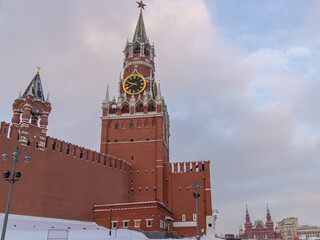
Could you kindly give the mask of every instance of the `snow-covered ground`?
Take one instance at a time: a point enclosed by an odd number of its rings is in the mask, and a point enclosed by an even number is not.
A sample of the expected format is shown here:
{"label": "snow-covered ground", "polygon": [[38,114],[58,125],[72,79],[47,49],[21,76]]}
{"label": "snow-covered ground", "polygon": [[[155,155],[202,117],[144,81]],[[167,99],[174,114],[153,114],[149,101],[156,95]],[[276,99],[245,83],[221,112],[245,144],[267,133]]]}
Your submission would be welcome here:
{"label": "snow-covered ground", "polygon": [[[5,240],[47,240],[49,235],[56,238],[51,238],[51,240],[61,239],[68,234],[68,240],[101,240],[122,239],[133,240],[148,239],[146,236],[139,232],[122,229],[116,231],[112,230],[112,236],[109,236],[109,229],[100,226],[92,222],[88,222],[67,220],[48,218],[35,217],[9,214],[6,236]],[[2,229],[4,214],[0,214],[0,226],[2,231]],[[203,239],[210,240],[215,238],[200,238]]]}

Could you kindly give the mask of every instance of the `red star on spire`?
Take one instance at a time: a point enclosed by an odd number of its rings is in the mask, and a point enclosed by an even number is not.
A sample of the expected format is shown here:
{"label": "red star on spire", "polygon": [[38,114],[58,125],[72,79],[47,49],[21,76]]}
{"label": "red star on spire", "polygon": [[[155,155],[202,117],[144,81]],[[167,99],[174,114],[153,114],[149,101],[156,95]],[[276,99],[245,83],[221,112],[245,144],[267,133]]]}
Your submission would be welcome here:
{"label": "red star on spire", "polygon": [[146,6],[142,1],[142,0],[141,1],[136,3],[138,3],[138,8],[144,9],[144,6]]}

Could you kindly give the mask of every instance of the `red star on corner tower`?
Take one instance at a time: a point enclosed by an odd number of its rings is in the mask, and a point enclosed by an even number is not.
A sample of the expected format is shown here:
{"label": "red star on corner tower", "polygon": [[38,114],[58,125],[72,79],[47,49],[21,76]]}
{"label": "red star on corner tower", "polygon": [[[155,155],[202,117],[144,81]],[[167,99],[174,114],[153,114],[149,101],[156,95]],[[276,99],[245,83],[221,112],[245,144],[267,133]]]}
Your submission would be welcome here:
{"label": "red star on corner tower", "polygon": [[138,8],[141,8],[141,10],[144,9],[145,5],[146,6],[142,1],[142,0],[141,1],[136,3],[138,3]]}

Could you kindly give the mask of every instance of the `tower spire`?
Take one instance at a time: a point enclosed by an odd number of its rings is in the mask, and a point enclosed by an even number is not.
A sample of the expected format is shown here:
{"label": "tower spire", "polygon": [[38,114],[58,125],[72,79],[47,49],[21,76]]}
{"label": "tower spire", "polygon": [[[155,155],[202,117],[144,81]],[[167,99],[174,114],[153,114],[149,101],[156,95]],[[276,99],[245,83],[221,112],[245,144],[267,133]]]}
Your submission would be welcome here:
{"label": "tower spire", "polygon": [[248,207],[246,203],[246,223],[250,223],[250,218],[248,210]]}
{"label": "tower spire", "polygon": [[45,102],[44,95],[44,94],[40,77],[39,71],[40,67],[37,67],[37,72],[36,74],[25,91],[22,96],[22,99],[25,99],[27,95],[30,95],[34,97],[34,99],[41,100],[39,101]]}
{"label": "tower spire", "polygon": [[139,2],[137,2],[139,6],[137,7],[140,8],[140,13],[138,21],[136,27],[133,39],[133,42],[137,41],[141,43],[146,43],[148,40],[146,33],[144,22],[143,20],[142,9],[144,9],[144,6],[147,6],[141,1]]}
{"label": "tower spire", "polygon": [[270,222],[271,220],[271,216],[269,211],[268,202],[267,205],[267,221]]}

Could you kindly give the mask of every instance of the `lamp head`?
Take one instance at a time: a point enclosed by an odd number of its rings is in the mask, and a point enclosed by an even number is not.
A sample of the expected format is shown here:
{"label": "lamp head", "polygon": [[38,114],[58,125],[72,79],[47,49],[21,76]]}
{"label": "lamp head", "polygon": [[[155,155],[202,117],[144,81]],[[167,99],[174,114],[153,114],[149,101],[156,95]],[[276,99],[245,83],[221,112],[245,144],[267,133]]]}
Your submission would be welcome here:
{"label": "lamp head", "polygon": [[31,159],[29,155],[27,154],[25,158],[24,159],[24,160],[27,164]]}
{"label": "lamp head", "polygon": [[11,173],[9,172],[11,171],[6,171],[3,173],[3,177],[4,179],[8,179]]}
{"label": "lamp head", "polygon": [[15,172],[15,177],[18,179],[20,179],[22,174],[20,173],[22,172]]}
{"label": "lamp head", "polygon": [[5,161],[8,159],[8,156],[6,152],[2,155],[2,160]]}

